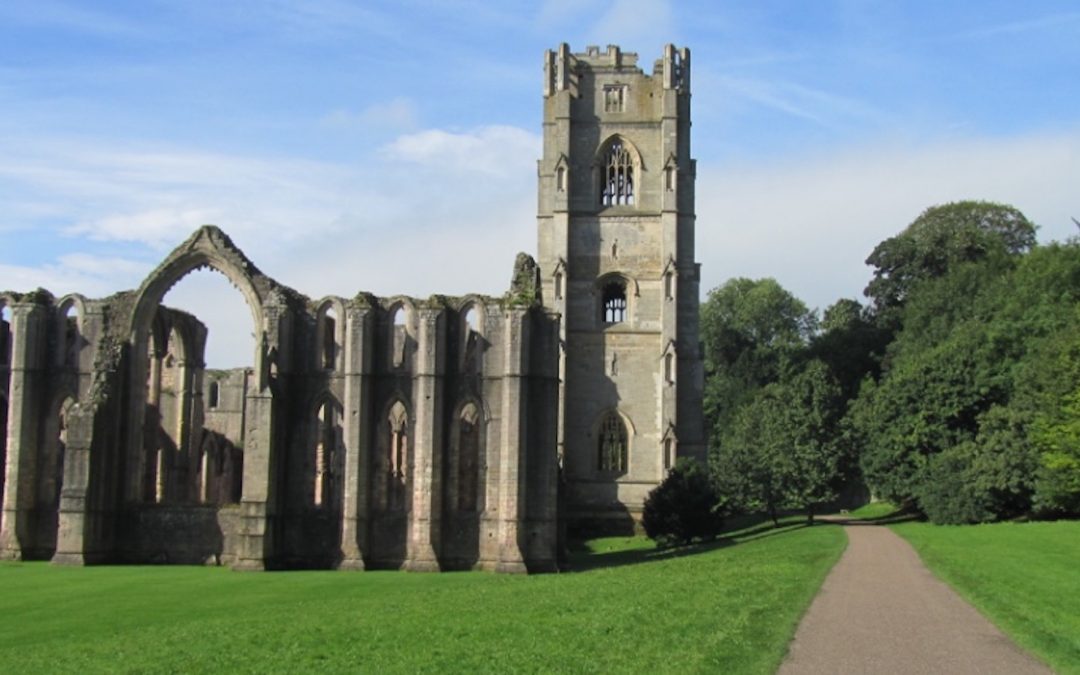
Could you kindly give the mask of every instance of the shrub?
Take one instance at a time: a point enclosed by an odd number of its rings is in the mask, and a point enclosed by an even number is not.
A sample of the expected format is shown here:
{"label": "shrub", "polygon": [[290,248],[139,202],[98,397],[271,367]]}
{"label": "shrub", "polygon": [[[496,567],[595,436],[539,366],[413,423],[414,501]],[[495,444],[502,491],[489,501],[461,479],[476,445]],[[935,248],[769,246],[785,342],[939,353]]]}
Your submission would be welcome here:
{"label": "shrub", "polygon": [[698,462],[683,458],[676,465],[662,483],[649,493],[644,505],[643,524],[647,535],[662,546],[690,543],[694,539],[714,538],[721,530],[723,525],[723,515],[707,472]]}
{"label": "shrub", "polygon": [[966,524],[994,520],[994,515],[990,510],[990,501],[987,495],[972,484],[969,466],[972,442],[963,444],[932,457],[923,473],[923,480],[918,489],[917,501],[921,509],[932,523],[939,524]]}

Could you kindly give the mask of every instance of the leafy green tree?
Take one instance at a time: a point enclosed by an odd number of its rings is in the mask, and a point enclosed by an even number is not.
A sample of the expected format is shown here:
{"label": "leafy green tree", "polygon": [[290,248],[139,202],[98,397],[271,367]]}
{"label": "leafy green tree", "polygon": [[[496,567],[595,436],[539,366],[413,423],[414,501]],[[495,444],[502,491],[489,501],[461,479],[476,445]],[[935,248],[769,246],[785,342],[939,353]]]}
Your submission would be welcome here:
{"label": "leafy green tree", "polygon": [[891,333],[877,325],[871,313],[854,299],[840,299],[824,311],[820,326],[820,332],[811,340],[810,355],[825,362],[840,386],[845,399],[853,398],[866,377],[876,378],[879,374],[881,360],[892,337]]}
{"label": "leafy green tree", "polygon": [[777,380],[803,358],[806,346],[816,327],[816,317],[806,306],[772,279],[753,280],[745,278],[735,278],[712,290],[701,309],[701,334],[705,349],[706,373],[705,408],[706,420],[714,431],[714,438],[721,438],[739,408],[749,402],[760,387]]}
{"label": "leafy green tree", "polygon": [[901,327],[889,349],[880,381],[865,384],[851,406],[846,425],[862,449],[861,464],[867,481],[878,495],[895,501],[915,503],[937,522],[965,522],[1006,518],[1029,512],[1034,504],[1067,512],[1072,471],[1069,396],[1080,389],[1080,367],[1071,367],[1067,354],[1078,351],[1080,284],[1080,243],[1041,246],[1020,257],[994,257],[957,264],[941,277],[924,280],[912,288],[900,313]]}
{"label": "leafy green tree", "polygon": [[769,385],[762,389],[752,402],[739,410],[727,437],[716,455],[714,470],[720,496],[743,511],[767,513],[777,524],[779,511],[786,509],[805,509],[811,522],[817,505],[835,499],[843,448],[839,442],[838,422],[843,408],[840,389],[822,361],[812,361],[800,372],[781,382]]}
{"label": "leafy green tree", "polygon": [[874,268],[874,277],[864,292],[872,300],[877,311],[891,321],[897,317],[891,310],[903,304],[915,286],[926,280],[943,276],[958,263],[973,262],[996,256],[1016,256],[1029,251],[1035,244],[1035,226],[1018,210],[1011,206],[981,201],[963,201],[932,207],[926,210],[901,233],[880,243],[865,261]]}
{"label": "leafy green tree", "polygon": [[779,398],[784,409],[779,421],[782,426],[781,434],[788,449],[787,473],[785,483],[786,500],[791,506],[806,511],[812,523],[816,506],[836,499],[837,488],[843,478],[841,474],[843,451],[839,436],[839,421],[843,412],[842,391],[823,362],[815,360],[810,362],[803,371],[782,386]]}
{"label": "leafy green tree", "polygon": [[772,390],[778,385],[771,385],[759,391],[756,398],[736,411],[723,442],[713,451],[711,468],[718,494],[737,513],[766,513],[778,526],[779,512],[788,507],[784,483],[785,461],[783,454],[783,441],[779,437],[777,426],[772,423],[773,415],[779,407]]}

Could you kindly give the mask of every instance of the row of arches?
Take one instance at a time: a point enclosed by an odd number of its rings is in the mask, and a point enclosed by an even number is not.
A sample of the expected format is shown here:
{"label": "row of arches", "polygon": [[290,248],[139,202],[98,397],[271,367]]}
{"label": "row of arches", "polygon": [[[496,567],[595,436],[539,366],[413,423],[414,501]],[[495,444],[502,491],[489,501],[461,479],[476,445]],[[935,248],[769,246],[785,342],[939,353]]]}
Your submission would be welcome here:
{"label": "row of arches", "polygon": [[[343,320],[344,304],[339,298],[327,298],[317,303],[315,311],[315,362],[318,369],[330,372],[341,372],[345,369],[344,346],[346,338]],[[392,369],[402,369],[406,367],[410,351],[416,340],[416,309],[407,298],[392,300],[385,313],[385,337],[388,347],[388,366]],[[479,299],[467,299],[457,311],[459,333],[462,337],[462,361],[476,360],[477,352],[475,345],[483,339],[485,307]]]}
{"label": "row of arches", "polygon": [[[443,460],[446,507],[466,514],[483,510],[485,477],[487,462],[485,458],[488,415],[479,399],[469,398],[460,403],[452,414],[443,450]],[[374,454],[369,464],[372,478],[372,507],[379,512],[407,511],[416,447],[415,419],[403,398],[394,398],[375,421]],[[305,478],[306,486],[303,492],[308,506],[317,509],[335,511],[342,507],[346,444],[343,432],[343,409],[336,397],[327,393],[319,397],[314,407],[306,444]]]}

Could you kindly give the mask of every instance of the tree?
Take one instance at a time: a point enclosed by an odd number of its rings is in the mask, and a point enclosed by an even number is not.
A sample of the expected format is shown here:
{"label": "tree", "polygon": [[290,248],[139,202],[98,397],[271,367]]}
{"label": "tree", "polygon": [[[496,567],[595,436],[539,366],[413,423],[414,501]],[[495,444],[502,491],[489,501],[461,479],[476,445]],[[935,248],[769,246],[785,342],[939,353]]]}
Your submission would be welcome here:
{"label": "tree", "polygon": [[1070,396],[1080,390],[1080,347],[1075,336],[1080,333],[1080,242],[1036,247],[1023,256],[1006,259],[998,257],[956,264],[941,277],[924,280],[912,288],[899,312],[900,329],[889,349],[880,381],[865,384],[850,408],[847,427],[863,449],[860,462],[866,479],[878,497],[918,505],[934,522],[967,522],[1009,518],[1029,512],[1035,506],[1061,513],[1069,512],[1074,472],[1074,457],[1080,457],[1072,429],[1080,429],[1080,403],[1073,409]]}
{"label": "tree", "polygon": [[957,263],[978,261],[995,256],[1018,256],[1030,250],[1035,244],[1035,226],[1018,210],[1010,206],[980,201],[962,201],[929,208],[898,235],[880,243],[865,261],[874,268],[874,276],[864,293],[872,300],[876,310],[890,320],[897,318],[891,310],[904,304],[913,288],[922,281],[943,276]]}
{"label": "tree", "polygon": [[782,381],[763,388],[753,402],[739,410],[727,437],[717,453],[714,464],[719,496],[746,512],[766,512],[777,524],[779,510],[792,508],[805,510],[811,523],[816,505],[835,499],[840,473],[842,447],[839,441],[838,422],[842,413],[842,399],[839,387],[822,361],[812,361],[801,371]]}
{"label": "tree", "polygon": [[810,355],[825,362],[840,386],[845,399],[854,398],[862,382],[867,376],[875,378],[879,375],[881,359],[892,336],[889,331],[883,329],[876,324],[870,312],[854,299],[840,299],[824,311],[820,326],[822,331],[811,340]]}
{"label": "tree", "polygon": [[713,430],[713,438],[720,438],[740,407],[748,403],[760,387],[777,380],[803,358],[806,345],[816,329],[816,317],[806,306],[772,279],[753,280],[745,278],[736,278],[711,291],[701,309],[701,334],[705,349],[706,380],[705,403],[706,420]]}

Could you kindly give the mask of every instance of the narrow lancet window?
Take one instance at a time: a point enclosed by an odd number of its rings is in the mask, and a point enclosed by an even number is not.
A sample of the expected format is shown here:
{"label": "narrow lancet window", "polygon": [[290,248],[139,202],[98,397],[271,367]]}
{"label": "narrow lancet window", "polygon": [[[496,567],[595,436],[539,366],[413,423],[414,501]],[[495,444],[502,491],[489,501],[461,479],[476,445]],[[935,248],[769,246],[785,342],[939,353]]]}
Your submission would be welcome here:
{"label": "narrow lancet window", "polygon": [[459,420],[458,434],[459,461],[458,492],[458,507],[460,511],[470,512],[476,510],[478,501],[478,474],[480,455],[480,439],[479,416],[477,408],[474,404],[469,403],[462,410]]}
{"label": "narrow lancet window", "polygon": [[617,413],[611,412],[604,417],[600,427],[598,450],[598,469],[603,472],[625,473],[627,464],[627,454],[628,436],[625,425]]}
{"label": "narrow lancet window", "polygon": [[616,138],[610,143],[605,158],[605,164],[603,169],[601,202],[602,206],[631,205],[635,204],[634,183],[634,163],[630,152],[621,140]]}

